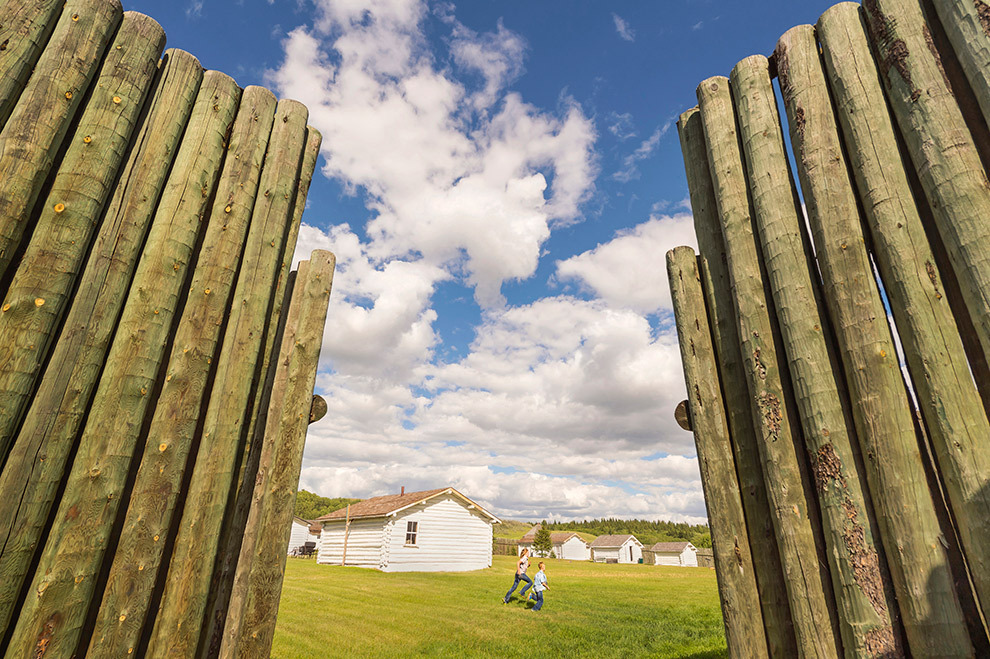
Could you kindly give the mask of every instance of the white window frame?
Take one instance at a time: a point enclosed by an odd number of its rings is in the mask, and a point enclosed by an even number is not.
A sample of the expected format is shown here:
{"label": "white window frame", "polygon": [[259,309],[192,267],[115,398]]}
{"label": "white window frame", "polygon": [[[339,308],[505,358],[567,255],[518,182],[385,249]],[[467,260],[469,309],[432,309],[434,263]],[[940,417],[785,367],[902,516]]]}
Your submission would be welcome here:
{"label": "white window frame", "polygon": [[419,532],[418,529],[418,521],[407,521],[407,525],[405,539],[405,546],[417,546],[417,541]]}

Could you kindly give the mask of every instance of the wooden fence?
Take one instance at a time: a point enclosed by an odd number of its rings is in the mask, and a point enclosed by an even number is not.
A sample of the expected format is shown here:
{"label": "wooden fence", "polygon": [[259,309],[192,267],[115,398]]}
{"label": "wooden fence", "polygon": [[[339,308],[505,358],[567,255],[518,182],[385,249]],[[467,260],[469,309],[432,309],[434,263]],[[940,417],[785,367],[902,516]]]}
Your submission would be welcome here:
{"label": "wooden fence", "polygon": [[289,269],[321,139],[303,106],[258,87],[240,88],[224,73],[204,70],[188,52],[164,50],[165,32],[152,18],[123,10],[117,0],[0,0],[0,364],[0,652],[6,657],[200,656],[267,657],[271,647],[306,428],[316,410],[312,396],[334,266],[333,254],[318,250],[293,273]]}
{"label": "wooden fence", "polygon": [[[667,262],[688,395],[688,424],[696,438],[730,654],[735,657],[792,657],[987,656],[990,607],[990,188],[986,171],[990,158],[990,6],[982,0],[869,0],[833,6],[813,25],[796,26],[781,37],[771,57],[747,56],[727,77],[715,76],[697,86],[698,106],[682,114],[678,123],[700,254],[685,246],[669,251]],[[785,108],[792,160],[777,107]]]}
{"label": "wooden fence", "polygon": [[504,538],[495,538],[493,544],[493,553],[496,555],[504,555],[517,556],[519,552],[518,547],[518,541]]}

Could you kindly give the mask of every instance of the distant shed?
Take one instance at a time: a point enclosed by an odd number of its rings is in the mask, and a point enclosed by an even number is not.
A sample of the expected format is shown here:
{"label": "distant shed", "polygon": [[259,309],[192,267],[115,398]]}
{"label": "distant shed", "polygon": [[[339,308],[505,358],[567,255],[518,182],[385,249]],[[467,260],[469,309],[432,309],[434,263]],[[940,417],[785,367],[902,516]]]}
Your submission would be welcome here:
{"label": "distant shed", "polygon": [[684,541],[677,542],[659,542],[644,550],[643,555],[645,564],[676,566],[698,566],[697,550],[692,543]]}
{"label": "distant shed", "polygon": [[714,567],[713,548],[697,548],[697,561],[699,567]]}
{"label": "distant shed", "polygon": [[[576,532],[550,532],[553,556],[557,558],[569,560],[591,560],[590,545],[581,538]],[[537,524],[518,541],[518,553],[521,554],[522,550],[529,548],[531,555],[537,555],[534,549],[536,533],[542,528],[542,524]]]}
{"label": "distant shed", "polygon": [[597,537],[590,545],[592,560],[596,562],[638,563],[642,557],[643,544],[635,536],[628,534],[622,535],[605,535]]}
{"label": "distant shed", "polygon": [[293,552],[302,549],[307,541],[311,541],[310,534],[310,522],[299,517],[293,517],[292,524],[292,528],[289,540],[287,554],[293,554]]}

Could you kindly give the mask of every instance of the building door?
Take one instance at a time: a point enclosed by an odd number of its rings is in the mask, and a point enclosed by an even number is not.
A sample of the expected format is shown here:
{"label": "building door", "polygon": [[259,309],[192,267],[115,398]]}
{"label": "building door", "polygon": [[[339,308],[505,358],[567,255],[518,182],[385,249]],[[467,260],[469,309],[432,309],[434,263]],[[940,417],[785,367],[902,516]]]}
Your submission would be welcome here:
{"label": "building door", "polygon": [[629,547],[630,559],[629,557],[630,562],[633,562],[633,548],[631,544]]}

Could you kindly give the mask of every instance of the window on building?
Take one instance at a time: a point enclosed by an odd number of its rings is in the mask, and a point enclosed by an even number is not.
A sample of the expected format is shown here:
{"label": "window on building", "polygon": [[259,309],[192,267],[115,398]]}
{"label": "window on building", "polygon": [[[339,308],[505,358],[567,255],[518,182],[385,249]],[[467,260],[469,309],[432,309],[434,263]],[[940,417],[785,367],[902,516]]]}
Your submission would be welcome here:
{"label": "window on building", "polygon": [[412,521],[408,521],[407,526],[405,544],[408,545],[417,545],[418,526],[418,522]]}

